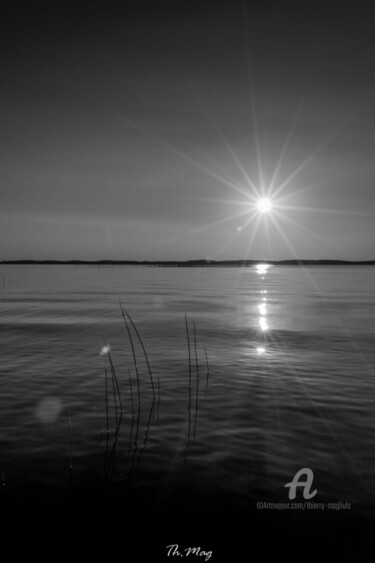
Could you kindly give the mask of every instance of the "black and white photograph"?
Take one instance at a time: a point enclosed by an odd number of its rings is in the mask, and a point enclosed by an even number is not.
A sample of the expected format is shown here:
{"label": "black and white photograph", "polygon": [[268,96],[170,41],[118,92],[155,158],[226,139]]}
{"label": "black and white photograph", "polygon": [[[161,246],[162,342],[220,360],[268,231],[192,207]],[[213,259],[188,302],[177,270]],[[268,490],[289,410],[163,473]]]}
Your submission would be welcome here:
{"label": "black and white photograph", "polygon": [[27,558],[98,560],[165,562],[289,560],[372,561],[375,535],[375,10],[371,2],[336,0],[310,2],[253,0],[16,1],[3,1],[0,11],[0,498],[2,539],[11,543],[13,556],[25,550]]}

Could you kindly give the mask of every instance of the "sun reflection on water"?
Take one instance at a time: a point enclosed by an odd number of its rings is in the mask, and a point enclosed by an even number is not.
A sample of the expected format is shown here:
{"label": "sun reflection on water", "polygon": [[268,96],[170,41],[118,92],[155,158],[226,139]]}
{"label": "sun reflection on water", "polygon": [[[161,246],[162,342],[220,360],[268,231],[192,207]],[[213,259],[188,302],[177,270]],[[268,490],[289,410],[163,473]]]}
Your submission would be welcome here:
{"label": "sun reflection on water", "polygon": [[258,306],[259,312],[261,316],[266,316],[267,314],[267,305],[264,303],[260,303]]}
{"label": "sun reflection on water", "polygon": [[259,344],[256,349],[258,356],[264,355],[266,351],[264,341],[266,334],[269,329],[267,314],[268,314],[267,305],[267,289],[264,288],[265,283],[266,275],[269,271],[270,265],[262,263],[255,266],[255,270],[258,275],[261,276],[262,284],[262,289],[260,289],[260,295],[261,293],[260,301],[257,305],[259,315],[258,319],[258,323],[260,330],[263,335],[260,339]]}
{"label": "sun reflection on water", "polygon": [[269,329],[266,317],[265,316],[261,316],[260,318],[259,316],[259,323],[260,327],[263,332],[268,330]]}
{"label": "sun reflection on water", "polygon": [[[270,267],[270,265],[268,264],[257,264],[255,267],[258,274],[262,276],[264,276],[267,272]],[[263,277],[262,279],[264,279]]]}

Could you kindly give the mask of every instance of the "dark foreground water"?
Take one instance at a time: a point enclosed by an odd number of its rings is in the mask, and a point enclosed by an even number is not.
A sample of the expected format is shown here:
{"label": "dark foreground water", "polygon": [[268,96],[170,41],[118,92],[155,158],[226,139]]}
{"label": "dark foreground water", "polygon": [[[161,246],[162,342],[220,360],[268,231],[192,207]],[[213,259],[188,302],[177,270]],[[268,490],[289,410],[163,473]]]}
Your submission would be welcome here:
{"label": "dark foreground water", "polygon": [[[82,506],[98,512],[97,521],[107,520],[117,510],[137,529],[156,531],[166,517],[170,526],[188,515],[192,541],[222,541],[235,560],[249,560],[242,550],[258,535],[257,523],[264,523],[265,529],[292,530],[303,521],[312,538],[334,527],[351,534],[355,526],[372,531],[375,483],[375,267],[169,268],[138,267],[2,266],[0,273],[1,410],[0,415],[0,500],[14,506],[24,501],[66,503],[74,514],[73,500],[81,499]],[[292,509],[280,504],[291,502],[287,486],[299,469],[308,468],[313,475],[311,504]],[[166,546],[175,542],[177,536],[163,528],[152,556],[156,562],[180,557],[167,554]],[[248,535],[222,537],[237,514],[243,524],[249,523]],[[131,342],[120,309],[120,300],[136,325],[147,355],[147,360],[130,320]],[[220,515],[214,540],[208,530],[213,516]],[[303,487],[298,487],[295,502],[305,502]]]}

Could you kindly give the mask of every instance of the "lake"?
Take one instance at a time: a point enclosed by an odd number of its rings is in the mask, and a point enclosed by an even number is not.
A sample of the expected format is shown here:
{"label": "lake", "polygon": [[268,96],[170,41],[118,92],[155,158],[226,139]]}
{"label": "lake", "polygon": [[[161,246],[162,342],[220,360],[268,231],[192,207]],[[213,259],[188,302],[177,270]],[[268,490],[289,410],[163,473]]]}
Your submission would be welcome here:
{"label": "lake", "polygon": [[[1,494],[10,498],[41,497],[59,498],[72,491],[112,491],[139,499],[152,499],[152,508],[162,511],[183,502],[191,511],[226,508],[256,513],[257,502],[289,502],[287,485],[301,468],[312,469],[316,494],[310,501],[331,504],[331,518],[345,511],[369,516],[375,500],[375,268],[370,266],[287,267],[259,265],[253,268],[173,268],[130,266],[44,266],[2,265],[0,272],[1,343],[0,414],[0,446]],[[302,500],[302,487],[297,489],[297,500]]]}

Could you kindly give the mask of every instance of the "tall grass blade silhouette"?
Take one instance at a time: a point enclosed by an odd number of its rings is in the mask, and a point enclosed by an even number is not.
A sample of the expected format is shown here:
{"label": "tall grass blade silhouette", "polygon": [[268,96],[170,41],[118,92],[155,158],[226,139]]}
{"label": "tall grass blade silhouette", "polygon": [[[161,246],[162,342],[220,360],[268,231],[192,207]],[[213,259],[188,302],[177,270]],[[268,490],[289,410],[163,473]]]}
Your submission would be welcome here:
{"label": "tall grass blade silhouette", "polygon": [[108,453],[109,443],[109,414],[108,393],[108,371],[109,370],[105,369],[105,395],[106,417],[106,446],[105,451],[104,470],[105,476],[107,472]]}
{"label": "tall grass blade silhouette", "polygon": [[114,439],[112,446],[111,451],[109,455],[109,459],[106,470],[106,478],[107,482],[112,480],[115,469],[115,458],[117,445],[118,441],[118,437],[122,421],[123,415],[122,411],[121,410],[119,419],[117,423]]}
{"label": "tall grass blade silhouette", "polygon": [[131,399],[132,413],[133,418],[135,414],[134,408],[133,391],[132,386],[131,373],[129,369],[128,372],[129,379],[130,395]]}
{"label": "tall grass blade silhouette", "polygon": [[152,388],[154,398],[154,400],[156,396],[155,392],[155,388],[152,373],[146,350],[138,330],[135,324],[127,311],[125,310],[120,301],[120,304],[122,315],[125,321],[125,315],[127,316],[136,334],[140,344],[143,351],[147,366]]}
{"label": "tall grass blade silhouette", "polygon": [[[121,414],[123,412],[123,408],[121,394],[119,386],[118,380],[115,369],[110,352],[110,346],[108,346],[104,338],[102,337],[103,343],[104,341],[104,346],[102,350],[102,354],[106,354],[108,357],[111,371],[112,385],[114,399],[115,407],[115,413],[116,427],[118,424],[118,419],[117,398],[118,398],[120,410]],[[107,397],[108,399],[108,394]]]}
{"label": "tall grass blade silhouette", "polygon": [[153,412],[155,407],[155,399],[154,397],[150,408],[148,419],[146,425],[145,438],[144,436],[143,446],[140,452],[136,462],[136,468],[138,467],[141,459],[144,454],[145,451],[149,441],[149,434]]}
{"label": "tall grass blade silhouette", "polygon": [[[139,404],[138,411],[136,425],[136,429],[135,433],[134,444],[133,453],[131,461],[131,465],[128,472],[128,479],[131,483],[136,463],[136,457],[138,450],[138,438],[139,432],[140,416],[141,410]],[[133,430],[133,424],[132,426],[132,432]]]}
{"label": "tall grass blade silhouette", "polygon": [[138,402],[138,409],[140,410],[141,406],[140,391],[139,374],[137,361],[133,340],[130,329],[127,322],[126,317],[122,308],[121,303],[120,304],[123,318],[128,335],[131,346],[132,353],[134,366],[135,368],[137,384]]}
{"label": "tall grass blade silhouette", "polygon": [[185,323],[187,339],[188,347],[188,375],[189,379],[188,384],[188,424],[187,439],[187,443],[185,451],[185,459],[190,444],[191,422],[191,388],[192,384],[191,381],[192,375],[191,356],[190,339],[188,322],[187,315],[185,312]]}

